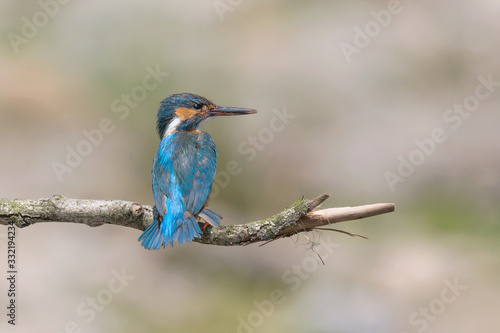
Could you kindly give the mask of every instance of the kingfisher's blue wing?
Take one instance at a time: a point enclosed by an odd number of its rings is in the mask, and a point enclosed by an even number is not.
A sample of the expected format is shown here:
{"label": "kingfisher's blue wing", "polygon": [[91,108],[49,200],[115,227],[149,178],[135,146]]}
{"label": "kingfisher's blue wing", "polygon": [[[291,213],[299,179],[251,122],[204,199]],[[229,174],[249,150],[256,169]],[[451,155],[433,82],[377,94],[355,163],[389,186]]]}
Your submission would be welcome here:
{"label": "kingfisher's blue wing", "polygon": [[212,139],[207,133],[185,132],[176,132],[162,139],[154,160],[152,174],[155,205],[158,217],[139,238],[145,248],[152,249],[158,249],[163,246],[173,245],[178,239],[180,244],[191,241],[202,234],[196,218],[198,215],[214,226],[219,224],[220,215],[204,206],[210,193],[216,170],[217,151]]}
{"label": "kingfisher's blue wing", "polygon": [[216,171],[216,166],[217,150],[213,141],[208,133],[177,132],[170,135],[162,140],[156,157],[155,158],[153,170],[153,190],[158,211],[162,215],[166,215],[165,199],[173,197],[172,176],[173,172],[183,199],[186,211],[194,215],[199,213],[207,200],[211,190]]}
{"label": "kingfisher's blue wing", "polygon": [[207,200],[211,190],[216,170],[216,152],[215,145],[211,146],[208,142],[202,146],[203,148],[197,151],[196,166],[195,174],[192,181],[186,183],[187,194],[184,198],[186,203],[186,210],[194,214],[198,214],[203,208],[203,206]]}

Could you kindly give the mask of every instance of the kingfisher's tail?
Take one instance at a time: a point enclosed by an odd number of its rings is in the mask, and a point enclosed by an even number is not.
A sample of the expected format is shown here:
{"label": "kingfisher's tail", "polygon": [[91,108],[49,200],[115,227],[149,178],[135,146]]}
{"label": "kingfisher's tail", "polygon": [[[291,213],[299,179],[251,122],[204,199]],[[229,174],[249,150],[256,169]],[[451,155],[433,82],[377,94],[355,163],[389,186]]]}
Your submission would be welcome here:
{"label": "kingfisher's tail", "polygon": [[222,216],[216,212],[207,207],[205,207],[198,215],[203,218],[206,222],[213,226],[219,226],[220,222],[219,220],[222,219]]}
{"label": "kingfisher's tail", "polygon": [[[143,242],[140,244],[147,249],[156,250],[169,245],[173,246],[177,240],[181,245],[186,242],[190,242],[195,238],[201,237],[202,233],[198,222],[194,216],[185,219],[177,217],[177,221],[169,221],[170,216],[166,216],[160,225],[156,219],[146,230],[145,230],[138,240]],[[206,206],[198,215],[213,226],[218,226],[220,223],[219,219],[223,217]],[[177,227],[173,232],[172,236],[170,237],[168,227],[173,225]]]}
{"label": "kingfisher's tail", "polygon": [[160,249],[162,245],[164,240],[162,234],[161,236],[161,232],[160,225],[156,219],[141,235],[137,241],[142,241],[141,245],[147,249]]}
{"label": "kingfisher's tail", "polygon": [[187,242],[191,242],[195,238],[201,237],[202,233],[201,229],[195,217],[191,216],[183,221],[174,232],[171,238],[165,237],[165,246],[169,245],[173,246],[177,239],[181,245]]}
{"label": "kingfisher's tail", "polygon": [[[202,233],[199,224],[197,220],[193,215],[183,221],[178,227],[171,238],[165,241],[167,245],[173,245],[178,240],[181,245],[187,242],[191,242],[195,238],[201,237]],[[202,217],[204,220],[213,226],[217,226],[220,224],[219,219],[222,219],[222,216],[207,207],[205,207],[202,211],[198,213],[198,216]]]}

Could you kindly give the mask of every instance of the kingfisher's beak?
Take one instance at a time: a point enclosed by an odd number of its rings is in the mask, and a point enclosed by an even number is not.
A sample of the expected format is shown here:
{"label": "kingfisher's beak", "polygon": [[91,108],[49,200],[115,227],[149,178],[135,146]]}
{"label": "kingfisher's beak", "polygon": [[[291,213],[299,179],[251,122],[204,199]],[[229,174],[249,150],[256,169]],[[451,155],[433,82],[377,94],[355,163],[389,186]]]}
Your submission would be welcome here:
{"label": "kingfisher's beak", "polygon": [[252,114],[257,113],[257,110],[245,108],[232,107],[222,106],[215,106],[217,107],[208,111],[209,116],[228,116],[237,115]]}

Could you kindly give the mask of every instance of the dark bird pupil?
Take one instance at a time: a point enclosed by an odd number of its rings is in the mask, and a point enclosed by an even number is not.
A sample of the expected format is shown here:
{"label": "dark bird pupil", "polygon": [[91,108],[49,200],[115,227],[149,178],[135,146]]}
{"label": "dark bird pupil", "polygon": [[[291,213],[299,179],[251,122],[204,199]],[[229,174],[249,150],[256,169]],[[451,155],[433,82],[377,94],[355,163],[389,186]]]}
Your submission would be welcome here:
{"label": "dark bird pupil", "polygon": [[192,107],[195,109],[201,109],[202,107],[202,105],[198,103],[199,104],[196,104]]}

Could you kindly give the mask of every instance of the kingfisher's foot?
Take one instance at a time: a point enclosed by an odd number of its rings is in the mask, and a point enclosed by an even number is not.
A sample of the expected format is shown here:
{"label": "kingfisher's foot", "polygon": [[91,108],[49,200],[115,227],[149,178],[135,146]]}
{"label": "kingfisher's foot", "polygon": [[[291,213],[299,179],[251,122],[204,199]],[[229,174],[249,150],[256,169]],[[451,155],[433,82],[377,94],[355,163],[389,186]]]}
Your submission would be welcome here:
{"label": "kingfisher's foot", "polygon": [[211,225],[210,223],[206,222],[205,223],[202,227],[202,229],[204,232],[206,228]]}

